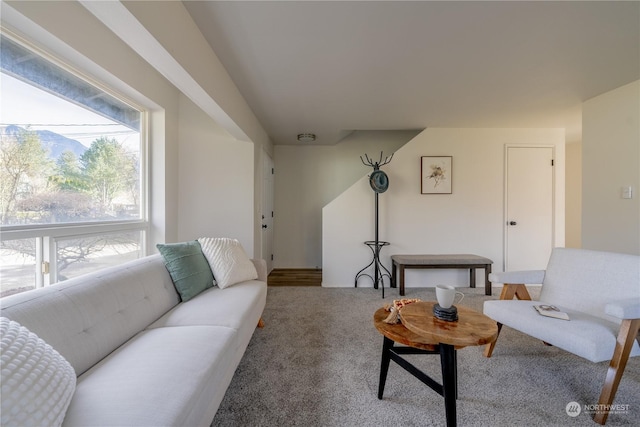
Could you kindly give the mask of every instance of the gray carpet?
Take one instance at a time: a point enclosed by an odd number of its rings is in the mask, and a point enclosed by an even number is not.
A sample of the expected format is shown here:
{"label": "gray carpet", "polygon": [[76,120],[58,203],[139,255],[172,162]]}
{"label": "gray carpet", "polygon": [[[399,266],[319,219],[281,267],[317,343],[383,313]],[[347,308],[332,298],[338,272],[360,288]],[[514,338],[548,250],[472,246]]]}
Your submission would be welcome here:
{"label": "gray carpet", "polygon": [[[263,317],[267,327],[256,330],[213,422],[212,426],[445,426],[443,398],[391,361],[383,400],[377,400],[377,393],[382,337],[372,325],[372,316],[376,309],[398,297],[397,290],[386,290],[386,299],[382,299],[379,290],[368,288],[273,287],[268,290],[267,304]],[[592,363],[505,327],[501,333],[493,357],[488,359],[483,356],[481,347],[468,347],[458,351],[459,394],[457,404],[458,426],[597,426],[584,411],[576,417],[569,417],[564,408],[573,400],[581,405],[596,404],[605,378],[608,363]],[[640,425],[640,357],[630,359],[614,403],[628,405],[628,410],[609,415],[607,426]],[[440,382],[441,378],[439,356],[433,355],[407,356],[414,364]],[[481,311],[483,301],[487,299],[482,289],[461,288],[466,295],[462,304]],[[435,294],[432,288],[408,288],[405,297],[435,300]]]}

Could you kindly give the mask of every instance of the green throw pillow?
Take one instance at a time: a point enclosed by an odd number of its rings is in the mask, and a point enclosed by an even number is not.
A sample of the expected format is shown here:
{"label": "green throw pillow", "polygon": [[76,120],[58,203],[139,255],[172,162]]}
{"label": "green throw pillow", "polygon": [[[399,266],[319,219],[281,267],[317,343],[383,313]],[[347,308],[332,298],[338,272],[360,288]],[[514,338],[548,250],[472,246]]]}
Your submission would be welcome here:
{"label": "green throw pillow", "polygon": [[170,244],[156,244],[157,248],[163,256],[165,261],[165,265],[170,274],[175,287],[180,295],[183,302],[187,301],[207,289],[213,286],[213,275],[206,259],[202,252],[199,242],[195,241]]}

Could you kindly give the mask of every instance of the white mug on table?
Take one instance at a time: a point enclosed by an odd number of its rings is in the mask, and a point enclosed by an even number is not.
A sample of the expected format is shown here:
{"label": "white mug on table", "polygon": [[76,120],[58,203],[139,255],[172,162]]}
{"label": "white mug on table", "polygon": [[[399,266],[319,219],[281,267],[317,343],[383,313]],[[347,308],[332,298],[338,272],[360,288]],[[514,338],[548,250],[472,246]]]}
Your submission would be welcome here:
{"label": "white mug on table", "polygon": [[456,303],[460,303],[464,297],[464,294],[461,292],[456,292],[455,287],[448,285],[436,285],[436,295],[438,303],[442,308],[447,309],[451,307],[454,303],[455,298],[458,293],[462,297]]}

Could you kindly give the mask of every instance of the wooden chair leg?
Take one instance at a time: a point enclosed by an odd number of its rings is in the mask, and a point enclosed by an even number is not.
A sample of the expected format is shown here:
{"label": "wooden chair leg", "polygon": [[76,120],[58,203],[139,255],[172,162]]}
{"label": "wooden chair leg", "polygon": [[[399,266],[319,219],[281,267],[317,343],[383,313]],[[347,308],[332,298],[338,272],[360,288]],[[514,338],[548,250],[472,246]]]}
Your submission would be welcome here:
{"label": "wooden chair leg", "polygon": [[518,285],[516,290],[515,293],[517,299],[520,300],[531,300],[531,298],[525,285],[523,284],[519,284],[521,285]]}
{"label": "wooden chair leg", "polygon": [[[524,284],[512,284],[504,283],[502,289],[501,294],[499,300],[510,300],[515,297],[519,300],[532,300]],[[498,330],[498,335],[492,343],[485,345],[484,356],[488,358],[491,357],[493,351],[503,324],[497,322]]]}
{"label": "wooden chair leg", "polygon": [[504,283],[501,294],[499,300],[510,300],[515,297],[519,300],[532,300],[525,285],[523,284],[510,284]]}
{"label": "wooden chair leg", "polygon": [[[640,319],[626,319],[622,321],[615,348],[607,373],[604,385],[598,403],[598,408],[604,408],[612,404],[625,368],[631,350],[640,328]],[[598,410],[594,416],[594,421],[602,425],[604,425],[608,416],[608,411],[602,410]]]}
{"label": "wooden chair leg", "polygon": [[260,318],[257,325],[258,328],[264,328],[265,324],[264,320],[261,318]]}
{"label": "wooden chair leg", "polygon": [[502,327],[502,323],[497,323],[498,329],[498,333],[495,340],[491,343],[490,343],[485,346],[484,355],[485,357],[490,358],[494,349],[496,343],[500,333]]}
{"label": "wooden chair leg", "polygon": [[519,285],[515,284],[508,284],[504,283],[502,289],[501,294],[499,298],[501,300],[511,300],[515,294],[516,287]]}

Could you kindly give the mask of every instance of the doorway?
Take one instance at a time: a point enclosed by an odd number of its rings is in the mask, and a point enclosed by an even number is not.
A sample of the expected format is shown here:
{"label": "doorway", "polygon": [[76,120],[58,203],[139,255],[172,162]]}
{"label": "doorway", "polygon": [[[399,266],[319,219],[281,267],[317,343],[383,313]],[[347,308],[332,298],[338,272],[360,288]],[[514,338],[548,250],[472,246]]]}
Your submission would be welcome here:
{"label": "doorway", "polygon": [[265,260],[267,265],[267,274],[269,274],[273,268],[273,218],[274,214],[273,210],[274,198],[274,165],[273,160],[266,151],[263,150],[263,178],[261,220],[261,258]]}
{"label": "doorway", "polygon": [[505,220],[504,267],[505,271],[524,270],[538,270],[546,268],[553,245],[554,221],[554,146],[525,146],[507,145],[505,159],[506,164],[505,181]]}

